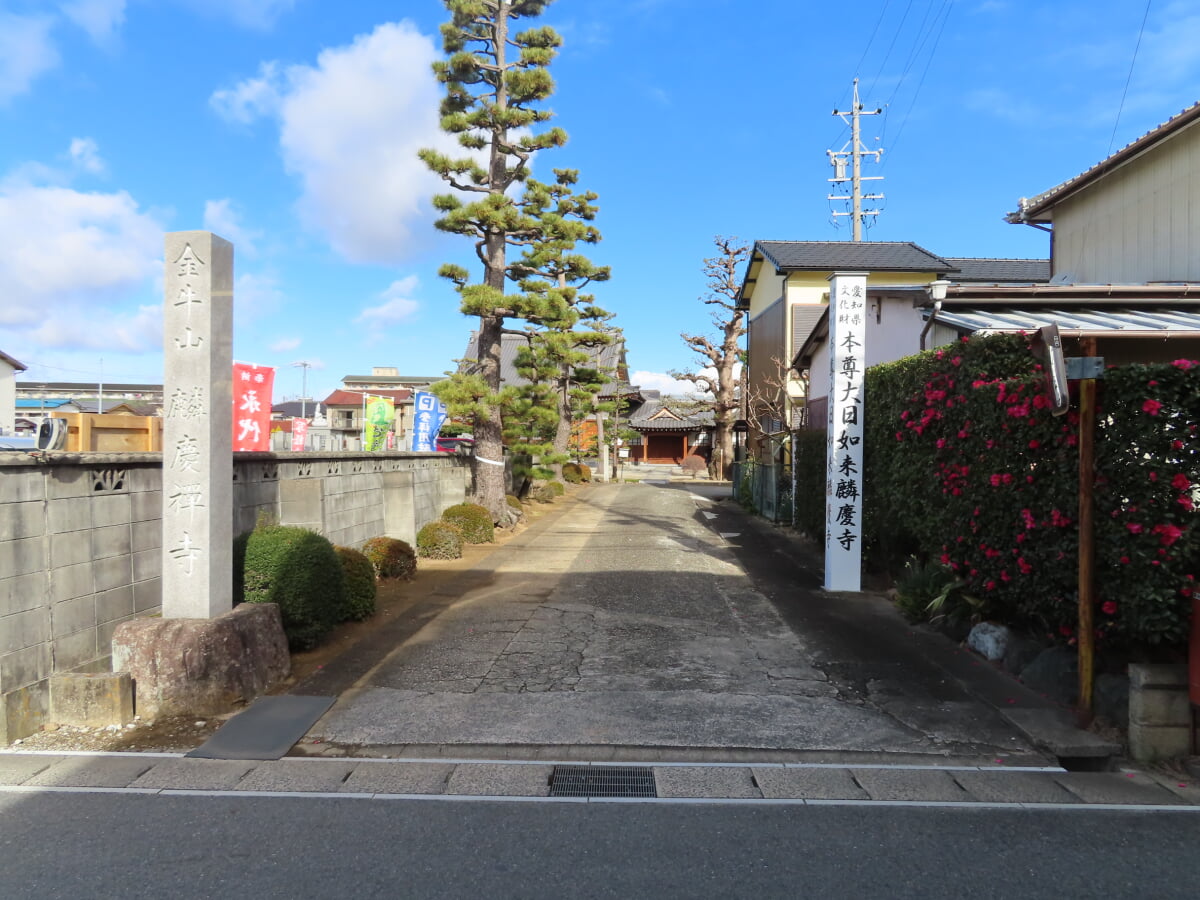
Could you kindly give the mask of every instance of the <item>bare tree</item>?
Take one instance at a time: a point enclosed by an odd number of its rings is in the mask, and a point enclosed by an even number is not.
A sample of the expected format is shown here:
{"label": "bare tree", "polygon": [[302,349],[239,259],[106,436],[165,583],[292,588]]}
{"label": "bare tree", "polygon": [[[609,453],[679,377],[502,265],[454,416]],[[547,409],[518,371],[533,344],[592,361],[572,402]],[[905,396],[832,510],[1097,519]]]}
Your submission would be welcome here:
{"label": "bare tree", "polygon": [[740,343],[746,331],[746,311],[738,307],[739,269],[750,253],[751,247],[735,237],[716,236],[713,241],[719,253],[704,260],[702,270],[707,279],[708,294],[701,299],[706,305],[716,307],[710,311],[716,336],[680,334],[686,345],[704,361],[696,372],[671,372],[674,377],[691,382],[702,393],[710,394],[713,399],[703,401],[714,415],[713,470],[720,479],[727,480],[731,477],[733,458],[733,429],[740,407],[738,395],[739,377],[737,366],[742,357]]}

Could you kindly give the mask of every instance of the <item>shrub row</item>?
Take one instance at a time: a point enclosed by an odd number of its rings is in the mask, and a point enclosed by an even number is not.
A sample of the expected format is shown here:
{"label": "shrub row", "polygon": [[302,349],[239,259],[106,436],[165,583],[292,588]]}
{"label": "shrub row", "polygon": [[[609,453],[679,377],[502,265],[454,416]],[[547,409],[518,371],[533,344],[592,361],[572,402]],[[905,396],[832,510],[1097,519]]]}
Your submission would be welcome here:
{"label": "shrub row", "polygon": [[[1078,404],[1061,419],[1050,415],[1038,366],[1023,337],[992,335],[871,369],[867,375],[864,453],[864,543],[873,562],[894,566],[911,552],[949,568],[981,616],[1037,629],[1064,643],[1073,641],[1077,607],[1078,501]],[[1098,637],[1110,644],[1141,648],[1181,644],[1186,638],[1200,549],[1194,506],[1200,477],[1200,366],[1184,359],[1169,363],[1110,368],[1098,385],[1098,422],[1096,436],[1095,545]]]}

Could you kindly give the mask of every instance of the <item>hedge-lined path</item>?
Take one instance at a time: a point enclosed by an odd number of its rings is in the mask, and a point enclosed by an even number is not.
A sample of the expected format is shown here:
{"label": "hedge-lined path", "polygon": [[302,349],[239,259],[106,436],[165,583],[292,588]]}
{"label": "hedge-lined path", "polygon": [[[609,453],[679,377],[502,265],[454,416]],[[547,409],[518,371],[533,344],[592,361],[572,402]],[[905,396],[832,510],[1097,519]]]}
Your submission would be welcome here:
{"label": "hedge-lined path", "polygon": [[[771,559],[761,553],[753,565],[769,571],[747,571],[734,549],[758,527],[730,502],[716,502],[720,486],[624,485],[583,487],[569,502],[496,550],[294,690],[298,693],[341,692],[340,700],[306,737],[303,747],[343,747],[351,752],[439,747],[438,755],[468,746],[548,753],[554,748],[589,747],[595,756],[648,747],[728,759],[730,754],[825,751],[1041,761],[1025,738],[989,705],[974,700],[913,648],[904,646],[905,626],[879,598],[833,598],[791,578],[787,595],[768,599]],[[814,619],[795,614],[806,606],[824,611]]]}

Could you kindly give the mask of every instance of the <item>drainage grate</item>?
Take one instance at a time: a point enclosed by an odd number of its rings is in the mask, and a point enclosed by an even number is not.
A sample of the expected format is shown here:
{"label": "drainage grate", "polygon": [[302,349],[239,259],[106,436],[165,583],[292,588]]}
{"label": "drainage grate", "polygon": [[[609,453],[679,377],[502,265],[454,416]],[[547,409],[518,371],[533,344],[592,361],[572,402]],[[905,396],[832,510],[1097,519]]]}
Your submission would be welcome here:
{"label": "drainage grate", "polygon": [[626,798],[657,798],[657,792],[652,768],[639,766],[609,766],[566,765],[554,767],[550,781],[550,797],[603,797]]}

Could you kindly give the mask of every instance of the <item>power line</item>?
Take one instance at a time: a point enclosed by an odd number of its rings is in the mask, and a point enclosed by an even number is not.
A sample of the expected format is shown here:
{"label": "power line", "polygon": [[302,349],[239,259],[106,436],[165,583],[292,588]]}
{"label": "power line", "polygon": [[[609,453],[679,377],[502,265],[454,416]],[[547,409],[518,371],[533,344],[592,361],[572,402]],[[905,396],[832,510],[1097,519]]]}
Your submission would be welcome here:
{"label": "power line", "polygon": [[1151,6],[1152,0],[1147,0],[1143,18],[1134,50],[1117,114],[1106,157],[1111,156],[1113,146],[1115,141],[1120,120],[1126,100],[1140,46]]}
{"label": "power line", "polygon": [[932,63],[937,54],[937,48],[953,8],[954,0],[945,0],[943,7],[945,11],[934,42],[919,81],[892,144],[891,152],[894,156],[896,144],[898,143],[913,109],[916,103]]}

